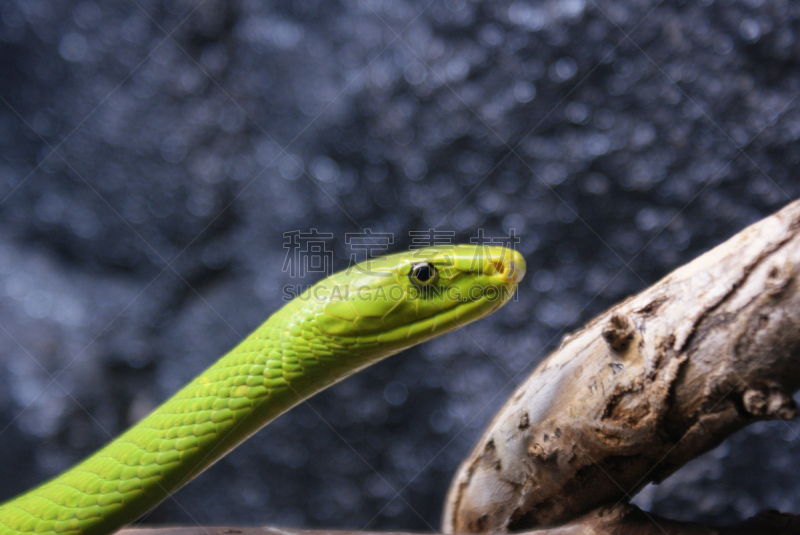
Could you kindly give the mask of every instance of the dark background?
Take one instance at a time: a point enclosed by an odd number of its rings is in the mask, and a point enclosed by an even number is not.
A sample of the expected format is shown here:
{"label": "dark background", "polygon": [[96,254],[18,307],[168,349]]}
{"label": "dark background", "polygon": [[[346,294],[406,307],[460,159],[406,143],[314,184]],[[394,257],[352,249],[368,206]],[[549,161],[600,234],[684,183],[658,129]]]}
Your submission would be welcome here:
{"label": "dark background", "polygon": [[[282,304],[281,287],[294,281],[283,270],[283,232],[312,229],[332,233],[336,270],[348,265],[344,234],[365,228],[395,234],[394,251],[409,247],[409,231],[436,228],[467,242],[480,228],[496,238],[516,229],[529,269],[516,302],[476,325],[406,352],[349,379],[274,423],[147,516],[145,522],[426,530],[436,529],[448,481],[492,415],[562,335],[798,196],[800,163],[800,4],[784,0],[674,2],[589,0],[476,2],[471,0],[119,1],[5,0],[0,9],[0,500],[11,497],[72,465],[130,425],[214,360]],[[671,517],[712,522],[746,517],[765,507],[800,513],[800,432],[795,422],[753,425],[636,499],[642,506]]]}

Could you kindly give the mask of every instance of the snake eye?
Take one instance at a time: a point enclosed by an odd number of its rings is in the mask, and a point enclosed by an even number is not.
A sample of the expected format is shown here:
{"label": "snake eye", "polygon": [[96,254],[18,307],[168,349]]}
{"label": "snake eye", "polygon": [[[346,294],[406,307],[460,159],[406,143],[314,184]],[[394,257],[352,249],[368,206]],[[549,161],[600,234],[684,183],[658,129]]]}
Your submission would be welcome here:
{"label": "snake eye", "polygon": [[436,283],[438,279],[438,271],[434,265],[428,262],[423,262],[421,263],[413,264],[410,272],[408,276],[410,280],[415,286],[420,287],[430,286]]}

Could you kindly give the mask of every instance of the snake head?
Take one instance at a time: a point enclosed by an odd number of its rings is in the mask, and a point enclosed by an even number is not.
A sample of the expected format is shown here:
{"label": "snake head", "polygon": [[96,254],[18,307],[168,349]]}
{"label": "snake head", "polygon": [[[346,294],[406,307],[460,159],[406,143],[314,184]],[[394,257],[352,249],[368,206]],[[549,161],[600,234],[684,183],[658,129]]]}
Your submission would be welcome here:
{"label": "snake head", "polygon": [[457,328],[490,314],[512,298],[525,272],[525,261],[518,252],[502,247],[467,245],[428,248],[371,259],[322,281],[310,289],[315,320],[320,333],[346,346],[371,353],[375,351],[398,351]]}

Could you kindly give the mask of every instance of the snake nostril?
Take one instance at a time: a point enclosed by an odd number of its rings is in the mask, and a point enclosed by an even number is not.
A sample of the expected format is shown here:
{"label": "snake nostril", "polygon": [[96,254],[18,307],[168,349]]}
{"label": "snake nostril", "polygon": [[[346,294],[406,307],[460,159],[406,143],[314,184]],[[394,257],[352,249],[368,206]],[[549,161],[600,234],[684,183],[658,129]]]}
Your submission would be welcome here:
{"label": "snake nostril", "polygon": [[503,277],[506,273],[505,271],[506,267],[503,261],[501,260],[496,260],[493,262],[494,268],[494,273],[496,274],[503,275]]}

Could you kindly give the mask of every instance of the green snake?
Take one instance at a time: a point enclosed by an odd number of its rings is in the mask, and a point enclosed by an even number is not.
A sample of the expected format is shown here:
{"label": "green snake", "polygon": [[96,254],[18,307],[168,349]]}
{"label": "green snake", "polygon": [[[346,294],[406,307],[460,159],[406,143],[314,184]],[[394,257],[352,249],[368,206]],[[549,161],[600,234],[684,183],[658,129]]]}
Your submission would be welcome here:
{"label": "green snake", "polygon": [[18,535],[31,533],[105,535],[131,523],[279,415],[314,394],[377,361],[490,314],[511,298],[526,269],[521,254],[503,247],[465,245],[422,249],[375,258],[319,281],[279,309],[258,328],[149,415],[94,454],[58,476],[0,506],[0,535]]}

